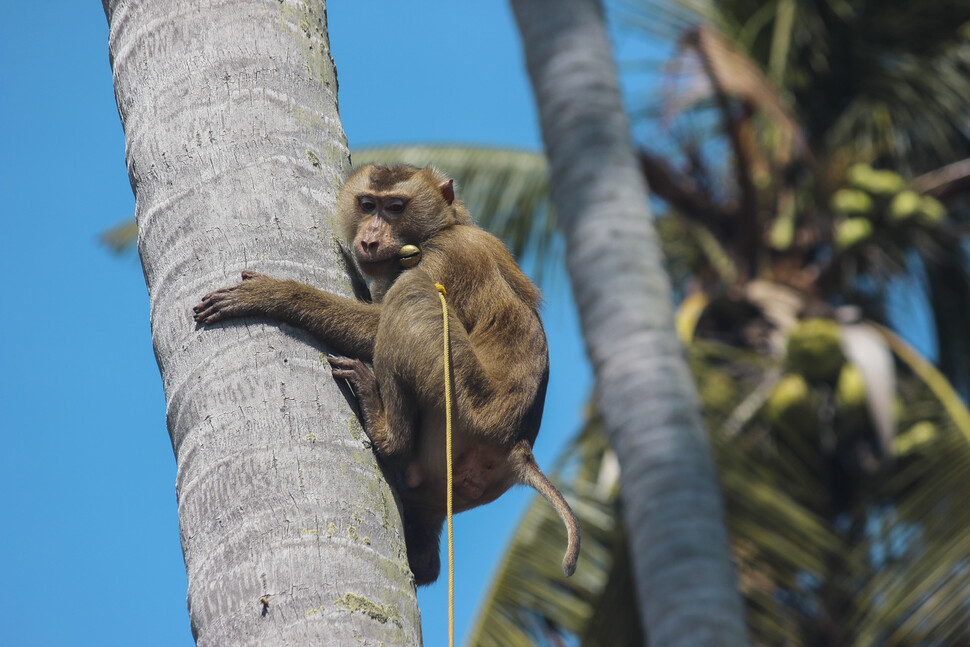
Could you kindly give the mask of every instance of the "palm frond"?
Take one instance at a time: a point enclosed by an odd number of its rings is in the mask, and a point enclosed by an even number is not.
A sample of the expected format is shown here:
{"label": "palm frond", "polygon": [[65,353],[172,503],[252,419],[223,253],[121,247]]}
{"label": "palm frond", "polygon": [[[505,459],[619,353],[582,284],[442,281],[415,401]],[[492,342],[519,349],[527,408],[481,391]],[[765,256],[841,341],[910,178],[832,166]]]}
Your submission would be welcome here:
{"label": "palm frond", "polygon": [[885,328],[879,328],[895,354],[928,387],[939,401],[952,422],[969,444],[970,442],[970,412],[950,383],[946,379],[933,365],[893,332]]}
{"label": "palm frond", "polygon": [[847,322],[841,326],[841,347],[848,361],[860,371],[865,387],[867,409],[883,456],[890,456],[896,429],[895,411],[896,383],[896,373],[893,357],[888,343],[877,329],[865,322]]}
{"label": "palm frond", "polygon": [[621,0],[614,2],[621,23],[652,38],[672,43],[698,24],[710,25],[729,39],[782,90],[792,95],[799,121],[804,125],[810,146],[819,155],[829,155],[847,147],[871,153],[870,159],[887,155],[893,166],[907,172],[922,172],[970,155],[970,126],[964,117],[970,96],[970,42],[966,38],[966,25],[970,19],[970,6],[945,0],[887,4],[878,0],[817,0],[813,2],[722,0]]}
{"label": "palm frond", "polygon": [[842,550],[842,542],[824,518],[780,487],[776,472],[745,459],[749,452],[736,446],[718,452],[730,530],[739,576],[739,585],[747,602],[749,623],[760,644],[783,645],[804,633],[812,618],[811,611],[818,594],[813,583],[825,581],[831,574],[832,565]]}
{"label": "palm frond", "polygon": [[918,193],[929,193],[942,200],[970,191],[970,157],[954,162],[943,167],[926,173],[914,179],[911,183],[911,188]]}
{"label": "palm frond", "polygon": [[961,494],[970,488],[970,446],[952,424],[938,418],[936,440],[922,444],[895,475],[878,488],[874,495],[895,503],[869,510],[864,539],[856,548],[856,555],[870,576],[853,601],[853,611],[845,625],[853,628],[853,644],[890,644],[899,645],[942,644],[951,645],[964,644],[970,637],[970,588],[967,584],[970,573],[970,559],[966,547],[966,534],[970,524],[970,511]]}
{"label": "palm frond", "polygon": [[[970,637],[968,624],[970,559],[964,539],[970,526],[970,512],[961,495],[970,487],[970,444],[958,427],[968,414],[934,368],[885,329],[878,329],[906,369],[897,384],[903,404],[895,459],[869,478],[866,488],[850,496],[846,510],[833,516],[829,494],[831,470],[823,464],[833,456],[802,428],[766,428],[764,420],[748,416],[748,423],[729,433],[725,428],[740,405],[760,388],[760,379],[778,369],[778,361],[727,344],[695,338],[687,348],[711,432],[728,514],[727,520],[752,634],[759,645],[834,644],[959,644]],[[563,488],[583,523],[584,552],[574,580],[561,581],[558,560],[565,538],[560,522],[546,503],[537,499],[518,530],[491,589],[470,645],[580,644],[585,646],[646,644],[637,623],[627,544],[620,519],[616,472],[595,414],[570,451]]]}
{"label": "palm frond", "polygon": [[[702,58],[711,82],[705,86],[708,92],[694,95],[678,95],[667,109],[669,118],[671,113],[709,98],[712,90],[723,92],[765,112],[781,129],[785,138],[801,146],[800,128],[784,104],[778,91],[752,59],[735,45],[711,28],[701,27],[687,33],[689,37],[683,39],[680,51],[674,60],[675,64],[688,57],[679,67],[699,73],[698,65],[690,65],[691,52],[695,52]],[[694,87],[700,84],[695,81]]]}
{"label": "palm frond", "polygon": [[112,227],[100,235],[99,242],[118,256],[133,249],[137,240],[138,228],[133,216],[131,219],[122,222]]}

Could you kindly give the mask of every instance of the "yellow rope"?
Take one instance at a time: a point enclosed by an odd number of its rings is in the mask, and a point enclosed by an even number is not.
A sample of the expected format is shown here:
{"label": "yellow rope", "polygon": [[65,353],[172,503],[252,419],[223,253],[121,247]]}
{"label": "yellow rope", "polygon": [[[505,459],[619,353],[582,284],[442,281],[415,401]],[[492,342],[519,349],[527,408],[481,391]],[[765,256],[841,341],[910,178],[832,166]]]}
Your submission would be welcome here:
{"label": "yellow rope", "polygon": [[449,647],[454,647],[454,563],[453,540],[453,477],[452,454],[452,424],[450,370],[449,325],[447,305],[445,298],[446,291],[443,285],[435,283],[442,307],[444,346],[444,369],[446,420],[446,472],[447,476],[446,497],[448,569],[449,573],[448,588],[448,626]]}

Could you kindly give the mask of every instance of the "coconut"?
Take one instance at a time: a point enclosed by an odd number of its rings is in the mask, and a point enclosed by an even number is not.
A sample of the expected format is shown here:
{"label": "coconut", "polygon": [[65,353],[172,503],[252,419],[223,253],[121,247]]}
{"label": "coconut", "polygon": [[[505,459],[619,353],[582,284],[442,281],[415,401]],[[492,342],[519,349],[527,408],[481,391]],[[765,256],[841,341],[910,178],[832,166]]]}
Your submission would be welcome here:
{"label": "coconut", "polygon": [[919,213],[921,204],[921,196],[913,190],[904,190],[895,195],[890,203],[888,211],[889,219],[894,222],[900,223],[910,220]]}
{"label": "coconut", "polygon": [[931,226],[936,226],[942,223],[947,214],[946,208],[939,200],[927,195],[923,195],[920,201],[919,208],[919,219],[923,224]]}
{"label": "coconut", "polygon": [[870,239],[874,231],[872,222],[866,218],[862,217],[854,217],[843,221],[837,225],[835,232],[835,243],[837,248],[841,251],[849,250],[858,246]]}
{"label": "coconut", "polygon": [[834,193],[830,201],[830,205],[833,211],[840,214],[848,216],[868,215],[874,210],[874,201],[866,192],[855,189],[842,188]]}
{"label": "coconut", "polygon": [[905,189],[905,182],[899,174],[890,170],[876,170],[864,164],[858,164],[851,166],[846,176],[849,182],[854,188],[863,190],[874,196],[889,197]]}
{"label": "coconut", "polygon": [[786,374],[778,383],[766,402],[763,411],[763,417],[769,424],[780,429],[806,434],[810,434],[814,432],[817,426],[818,409],[814,394],[808,383],[800,374]]}
{"label": "coconut", "polygon": [[839,324],[831,319],[814,318],[801,321],[790,333],[787,342],[787,361],[792,370],[811,380],[835,381],[845,361],[840,342],[841,335]]}

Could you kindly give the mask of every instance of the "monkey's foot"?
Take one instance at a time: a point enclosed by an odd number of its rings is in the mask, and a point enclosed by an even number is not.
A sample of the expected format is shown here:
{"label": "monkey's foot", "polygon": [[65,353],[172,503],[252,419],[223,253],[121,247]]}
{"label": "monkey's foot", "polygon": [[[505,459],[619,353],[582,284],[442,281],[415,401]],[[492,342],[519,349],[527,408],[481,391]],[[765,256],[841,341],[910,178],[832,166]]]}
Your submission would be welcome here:
{"label": "monkey's foot", "polygon": [[194,318],[197,324],[208,325],[230,318],[244,316],[253,312],[253,301],[249,294],[253,285],[246,282],[264,276],[248,270],[241,273],[243,282],[231,287],[216,290],[204,296],[201,302],[193,308]]}
{"label": "monkey's foot", "polygon": [[332,375],[337,378],[345,379],[350,385],[360,404],[364,420],[364,428],[373,443],[377,440],[372,436],[378,419],[383,412],[383,404],[380,399],[376,377],[372,371],[360,360],[341,356],[328,355],[328,361],[331,366]]}
{"label": "monkey's foot", "polygon": [[426,585],[432,583],[437,579],[440,572],[440,554],[439,541],[444,520],[436,517],[429,517],[426,512],[416,507],[412,504],[405,503],[404,512],[404,529],[409,565],[414,576],[415,582],[418,586]]}
{"label": "monkey's foot", "polygon": [[354,358],[332,355],[328,355],[327,359],[331,366],[333,376],[339,378],[346,379],[350,384],[359,399],[377,397],[377,382],[373,372],[361,361]]}
{"label": "monkey's foot", "polygon": [[430,584],[436,581],[440,572],[440,564],[439,547],[436,542],[432,547],[428,547],[418,550],[411,550],[408,545],[408,554],[409,564],[417,586],[422,586]]}

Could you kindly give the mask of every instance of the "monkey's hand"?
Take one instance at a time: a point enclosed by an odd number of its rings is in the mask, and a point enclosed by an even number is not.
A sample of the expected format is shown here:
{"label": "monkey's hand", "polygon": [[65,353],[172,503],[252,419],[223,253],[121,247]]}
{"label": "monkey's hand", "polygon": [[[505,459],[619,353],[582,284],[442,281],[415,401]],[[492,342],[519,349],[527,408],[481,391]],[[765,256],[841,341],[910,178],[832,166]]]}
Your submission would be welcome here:
{"label": "monkey's hand", "polygon": [[210,325],[222,320],[254,314],[261,311],[260,305],[263,300],[262,293],[268,284],[276,281],[269,277],[248,270],[241,273],[243,281],[235,286],[220,289],[205,295],[200,303],[193,308],[195,321],[202,325]]}

